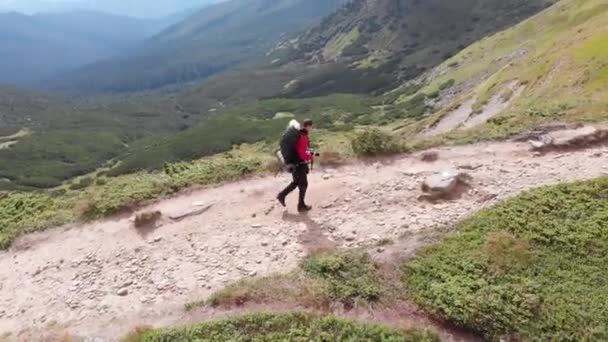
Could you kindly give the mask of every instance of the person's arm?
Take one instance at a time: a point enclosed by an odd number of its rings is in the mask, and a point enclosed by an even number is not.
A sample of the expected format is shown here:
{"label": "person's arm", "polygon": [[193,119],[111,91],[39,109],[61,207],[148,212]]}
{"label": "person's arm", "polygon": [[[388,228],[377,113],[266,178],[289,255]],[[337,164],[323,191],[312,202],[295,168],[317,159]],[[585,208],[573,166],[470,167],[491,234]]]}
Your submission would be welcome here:
{"label": "person's arm", "polygon": [[308,151],[309,147],[309,142],[308,137],[302,135],[299,139],[296,145],[296,150],[298,154],[303,161],[311,161],[312,157]]}

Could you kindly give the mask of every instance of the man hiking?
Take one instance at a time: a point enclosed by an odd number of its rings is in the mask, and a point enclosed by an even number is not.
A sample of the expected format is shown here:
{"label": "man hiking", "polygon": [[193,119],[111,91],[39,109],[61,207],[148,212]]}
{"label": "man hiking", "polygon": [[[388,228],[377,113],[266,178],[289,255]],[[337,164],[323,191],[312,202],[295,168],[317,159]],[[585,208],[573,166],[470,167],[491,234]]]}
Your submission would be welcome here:
{"label": "man hiking", "polygon": [[286,207],[285,200],[288,195],[297,188],[299,189],[298,212],[308,212],[313,208],[305,203],[305,199],[308,183],[307,176],[309,172],[309,168],[308,164],[312,161],[313,156],[309,150],[309,135],[313,128],[313,121],[308,119],[303,122],[302,128],[296,120],[292,120],[289,124],[288,128],[282,138],[280,146],[282,155],[286,165],[292,165],[292,170],[293,181],[283,191],[278,194],[277,199],[282,206]]}

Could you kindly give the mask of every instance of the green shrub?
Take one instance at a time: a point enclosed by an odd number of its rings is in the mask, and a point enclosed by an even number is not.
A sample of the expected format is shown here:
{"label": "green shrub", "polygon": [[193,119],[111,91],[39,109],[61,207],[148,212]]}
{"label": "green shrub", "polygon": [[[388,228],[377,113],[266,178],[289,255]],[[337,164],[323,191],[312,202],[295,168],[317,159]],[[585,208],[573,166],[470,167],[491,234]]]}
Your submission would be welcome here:
{"label": "green shrub", "polygon": [[368,129],[358,134],[352,139],[351,144],[353,151],[360,156],[377,156],[397,153],[402,151],[402,149],[392,136],[377,129]]}
{"label": "green shrub", "polygon": [[439,89],[435,91],[428,94],[428,98],[433,99],[435,99],[439,97],[440,95]]}
{"label": "green shrub", "polygon": [[449,79],[449,80],[443,83],[439,86],[439,90],[442,91],[446,89],[450,88],[457,82],[453,79]]}
{"label": "green shrub", "polygon": [[301,313],[275,314],[257,313],[244,316],[209,322],[186,328],[153,331],[143,330],[139,333],[130,335],[128,342],[197,341],[233,341],[237,342],[254,341],[278,342],[283,341],[373,341],[396,342],[422,342],[439,341],[438,335],[427,331],[390,329],[380,326],[339,319],[332,316],[320,317]]}
{"label": "green shrub", "polygon": [[423,252],[407,265],[405,280],[412,298],[425,309],[438,316],[483,333],[490,341],[508,335],[527,341],[599,341],[608,339],[608,245],[608,177],[595,180],[542,188],[524,194],[482,212],[459,225],[459,232]]}
{"label": "green shrub", "polygon": [[95,181],[95,184],[99,186],[101,186],[106,185],[108,181],[107,178],[98,176]]}
{"label": "green shrub", "polygon": [[94,181],[93,178],[89,177],[84,177],[79,180],[79,181],[72,184],[69,187],[70,190],[80,190],[85,188],[93,184]]}
{"label": "green shrub", "polygon": [[[395,118],[411,118],[418,119],[424,115],[428,111],[429,107],[427,106],[426,101],[427,96],[421,93],[416,95],[404,103],[398,105],[394,108],[392,116]],[[437,97],[439,94],[437,92]]]}

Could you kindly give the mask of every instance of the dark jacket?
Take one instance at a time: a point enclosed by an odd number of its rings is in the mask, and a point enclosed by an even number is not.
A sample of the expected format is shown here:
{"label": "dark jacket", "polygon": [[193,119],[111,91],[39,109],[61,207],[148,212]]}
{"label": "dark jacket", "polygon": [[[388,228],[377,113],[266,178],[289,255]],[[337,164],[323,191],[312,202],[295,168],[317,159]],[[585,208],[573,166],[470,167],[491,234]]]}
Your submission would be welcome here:
{"label": "dark jacket", "polygon": [[280,145],[281,151],[286,164],[292,164],[297,165],[306,161],[309,161],[311,158],[308,152],[308,135],[306,131],[301,129],[295,120],[292,122],[282,137]]}

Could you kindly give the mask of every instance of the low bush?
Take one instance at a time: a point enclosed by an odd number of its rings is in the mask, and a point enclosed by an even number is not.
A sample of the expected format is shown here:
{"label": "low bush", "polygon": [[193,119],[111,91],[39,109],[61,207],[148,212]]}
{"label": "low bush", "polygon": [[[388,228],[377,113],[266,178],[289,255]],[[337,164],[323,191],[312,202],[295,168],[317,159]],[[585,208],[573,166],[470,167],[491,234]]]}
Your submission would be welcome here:
{"label": "low bush", "polygon": [[396,142],[394,137],[377,129],[368,129],[358,134],[352,139],[351,144],[354,153],[360,156],[368,156],[366,157],[386,155],[400,152],[404,149]]}
{"label": "low bush", "polygon": [[76,182],[71,184],[69,187],[70,190],[80,190],[85,188],[93,184],[94,180],[90,177],[84,177],[82,178]]}

